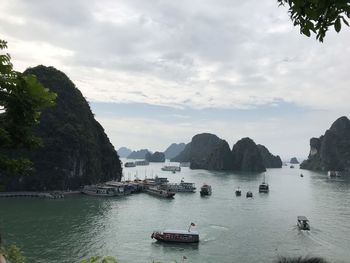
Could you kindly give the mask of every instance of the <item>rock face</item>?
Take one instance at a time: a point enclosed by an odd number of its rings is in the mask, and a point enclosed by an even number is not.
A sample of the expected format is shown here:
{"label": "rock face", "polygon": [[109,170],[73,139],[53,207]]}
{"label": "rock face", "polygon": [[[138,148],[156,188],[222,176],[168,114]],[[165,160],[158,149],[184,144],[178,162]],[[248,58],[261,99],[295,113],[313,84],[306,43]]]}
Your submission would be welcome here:
{"label": "rock face", "polygon": [[151,153],[146,149],[140,149],[142,150],[134,151],[127,156],[128,159],[145,159],[147,153]]}
{"label": "rock face", "polygon": [[156,150],[156,152],[152,154],[149,152],[146,154],[145,159],[150,162],[165,162],[165,157],[164,153],[160,152],[157,152]]}
{"label": "rock face", "polygon": [[305,161],[299,166],[304,169],[324,171],[334,170],[339,171],[343,171],[350,172],[350,122],[347,117],[343,116],[336,120],[332,125],[325,133],[324,135],[319,138],[311,138],[310,143],[310,152],[307,160]]}
{"label": "rock face", "polygon": [[272,155],[266,147],[262,145],[258,144],[257,146],[259,150],[261,157],[262,157],[265,168],[280,168],[282,167],[282,163],[281,159],[278,155],[276,156]]}
{"label": "rock face", "polygon": [[299,162],[296,157],[292,157],[290,160],[290,163],[293,164],[299,164]]}
{"label": "rock face", "polygon": [[185,162],[190,162],[190,168],[193,169],[220,170],[231,170],[231,154],[229,146],[226,141],[221,139],[215,135],[207,133],[195,135],[192,139],[191,143],[187,144],[184,150],[177,156],[170,161]]}
{"label": "rock face", "polygon": [[186,145],[185,143],[178,143],[180,144],[172,143],[164,152],[165,158],[167,159],[171,159],[177,156],[178,155],[185,149]]}
{"label": "rock face", "polygon": [[75,189],[83,185],[96,183],[114,179],[120,180],[122,174],[122,170],[120,161],[116,151],[110,142],[101,125],[95,120],[88,103],[80,92],[65,74],[52,67],[39,66],[28,69],[25,73],[36,75],[38,79],[44,86],[57,94],[56,105],[43,111],[40,118],[40,122],[35,128],[35,134],[43,140],[43,147],[38,148],[28,154],[28,157],[34,162],[34,171],[32,175],[24,177],[14,177],[12,181],[7,184],[11,190],[58,190]]}
{"label": "rock face", "polygon": [[231,159],[231,154],[229,146],[226,141],[221,139],[215,135],[206,133],[196,135],[192,138],[190,150],[190,168],[193,169],[219,170],[232,170]]}
{"label": "rock face", "polygon": [[131,154],[132,150],[128,148],[124,147],[120,147],[122,148],[119,148],[117,152],[118,152],[119,157],[124,158],[125,158]]}
{"label": "rock face", "polygon": [[183,151],[181,152],[176,156],[175,157],[170,159],[172,162],[190,162],[191,147],[191,143],[187,143]]}
{"label": "rock face", "polygon": [[250,172],[261,172],[266,171],[264,164],[263,159],[257,145],[256,145],[254,141],[249,138],[243,138],[236,143],[233,147],[232,152],[233,170],[239,171]]}

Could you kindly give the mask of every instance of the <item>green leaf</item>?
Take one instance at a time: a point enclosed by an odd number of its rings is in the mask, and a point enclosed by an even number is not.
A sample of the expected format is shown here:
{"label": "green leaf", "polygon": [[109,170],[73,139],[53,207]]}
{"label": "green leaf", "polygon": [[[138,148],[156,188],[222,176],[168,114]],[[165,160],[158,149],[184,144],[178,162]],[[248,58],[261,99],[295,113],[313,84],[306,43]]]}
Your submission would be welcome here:
{"label": "green leaf", "polygon": [[336,32],[340,32],[341,28],[341,23],[340,18],[337,18],[334,24],[334,29],[335,27]]}

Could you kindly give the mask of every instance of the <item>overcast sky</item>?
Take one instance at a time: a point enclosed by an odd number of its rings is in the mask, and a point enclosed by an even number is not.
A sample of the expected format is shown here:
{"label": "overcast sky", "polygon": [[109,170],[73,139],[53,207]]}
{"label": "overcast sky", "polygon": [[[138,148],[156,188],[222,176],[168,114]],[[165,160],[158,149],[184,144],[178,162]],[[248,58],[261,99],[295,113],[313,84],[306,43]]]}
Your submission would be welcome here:
{"label": "overcast sky", "polygon": [[102,124],[111,141],[117,149],[122,146],[138,149],[163,150],[173,142],[189,142],[194,134],[205,132],[211,132],[228,141],[231,146],[240,138],[248,136],[269,148],[272,153],[288,158],[293,156],[304,157],[308,155],[310,137],[321,136],[336,118],[350,113],[350,66],[350,31],[346,27],[339,33],[329,32],[323,44],[299,34],[299,29],[294,27],[289,19],[286,8],[277,6],[277,1],[235,0],[112,0],[56,0],[10,1],[0,0],[0,39],[7,39],[15,68],[21,70],[40,64],[51,65],[66,73],[89,101],[98,121]]}

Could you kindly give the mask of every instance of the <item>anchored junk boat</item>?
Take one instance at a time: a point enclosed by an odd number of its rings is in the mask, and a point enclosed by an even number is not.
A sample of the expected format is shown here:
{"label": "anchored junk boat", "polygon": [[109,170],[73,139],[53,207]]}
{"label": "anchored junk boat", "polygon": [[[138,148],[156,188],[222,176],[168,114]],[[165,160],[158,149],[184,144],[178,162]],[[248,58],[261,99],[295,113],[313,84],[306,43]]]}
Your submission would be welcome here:
{"label": "anchored junk boat", "polygon": [[166,189],[160,189],[157,187],[150,187],[146,189],[146,192],[152,195],[159,196],[157,197],[169,198],[173,198],[175,194],[176,193]]}
{"label": "anchored junk boat", "polygon": [[165,230],[161,232],[156,231],[152,233],[151,237],[153,240],[153,238],[159,241],[165,242],[169,242],[190,243],[198,243],[199,241],[199,234],[196,230],[191,230],[191,227],[196,225],[193,223],[191,223],[188,229],[189,230]]}
{"label": "anchored junk boat", "polygon": [[114,187],[106,186],[90,185],[92,186],[85,186],[82,190],[81,192],[87,195],[96,196],[103,196],[107,197],[114,196],[117,194]]}
{"label": "anchored junk boat", "polygon": [[181,167],[179,166],[175,166],[167,165],[163,167],[160,169],[163,171],[180,172],[181,171]]}

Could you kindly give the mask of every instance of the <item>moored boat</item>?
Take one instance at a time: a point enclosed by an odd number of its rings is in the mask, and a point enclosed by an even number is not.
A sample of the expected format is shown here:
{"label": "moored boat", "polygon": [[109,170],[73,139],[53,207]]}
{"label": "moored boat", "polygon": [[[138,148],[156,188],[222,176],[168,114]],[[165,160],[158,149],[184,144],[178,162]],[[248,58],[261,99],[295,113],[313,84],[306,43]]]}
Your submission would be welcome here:
{"label": "moored boat", "polygon": [[310,230],[310,226],[309,221],[305,216],[298,216],[297,219],[297,224],[299,228],[299,229],[304,230]]}
{"label": "moored boat", "polygon": [[169,242],[190,243],[198,243],[199,241],[199,234],[196,230],[191,230],[191,227],[196,225],[192,222],[188,230],[165,230],[161,232],[156,231],[152,233],[151,237],[153,240],[153,238],[159,241],[165,242]]}
{"label": "moored boat", "polygon": [[201,186],[200,195],[203,196],[210,195],[212,194],[212,190],[211,186],[207,184],[203,184],[202,188]]}
{"label": "moored boat", "polygon": [[238,187],[235,192],[236,196],[241,196],[241,191],[240,187]]}
{"label": "moored boat", "polygon": [[195,192],[196,188],[194,183],[184,182],[182,179],[181,181],[178,185],[177,183],[171,184],[167,184],[166,187],[169,190],[176,192]]}
{"label": "moored boat", "polygon": [[253,197],[253,193],[250,191],[249,190],[246,194],[246,198],[252,198]]}
{"label": "moored boat", "polygon": [[179,172],[181,171],[181,167],[179,166],[175,166],[167,165],[161,168],[162,171],[170,171],[174,173],[175,172]]}
{"label": "moored boat", "polygon": [[150,187],[146,189],[146,192],[152,195],[159,196],[157,197],[169,198],[173,198],[175,194],[176,193],[166,189],[160,189],[157,187]]}
{"label": "moored boat", "polygon": [[81,192],[87,195],[96,196],[108,197],[115,196],[116,194],[114,187],[104,186],[92,185],[90,186],[85,186],[82,190]]}
{"label": "moored boat", "polygon": [[136,167],[136,166],[135,162],[126,162],[124,165],[124,167]]}
{"label": "moored boat", "polygon": [[263,183],[259,185],[259,193],[268,193],[269,191],[269,185],[265,182],[261,182]]}
{"label": "moored boat", "polygon": [[135,161],[135,165],[138,166],[145,166],[149,165],[149,161],[145,160],[137,160],[139,161]]}

